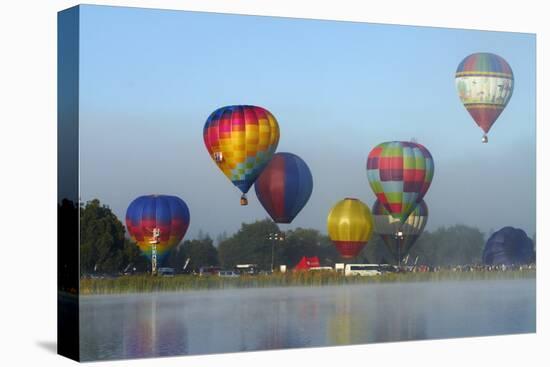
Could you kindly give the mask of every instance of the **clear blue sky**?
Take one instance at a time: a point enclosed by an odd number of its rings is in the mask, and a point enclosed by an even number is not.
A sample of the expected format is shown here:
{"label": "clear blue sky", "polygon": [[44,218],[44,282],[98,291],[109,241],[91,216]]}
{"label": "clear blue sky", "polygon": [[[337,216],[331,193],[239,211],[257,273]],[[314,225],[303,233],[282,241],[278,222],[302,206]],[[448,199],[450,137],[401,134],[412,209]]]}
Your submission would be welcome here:
{"label": "clear blue sky", "polygon": [[[530,236],[535,232],[535,35],[527,34],[231,15],[143,9],[83,6],[81,11],[80,114],[81,199],[99,198],[123,220],[127,206],[136,196],[153,193],[178,195],[190,205],[191,223],[187,238],[193,238],[201,230],[215,236],[222,231],[235,232],[241,223],[267,217],[251,188],[249,207],[238,206],[239,192],[213,164],[201,140],[204,121],[215,108],[231,104],[253,104],[265,107],[277,117],[282,132],[278,151],[288,151],[300,155],[309,165],[314,178],[314,190],[309,203],[289,227],[314,227],[326,234],[326,216],[331,206],[344,197],[355,196],[372,206],[374,197],[366,179],[365,160],[371,148],[382,141],[415,139],[430,149],[435,161],[435,178],[425,199],[430,210],[429,230],[444,225],[465,224],[479,227],[484,233],[508,225],[524,228]],[[514,70],[515,87],[512,99],[489,133],[489,144],[480,144],[482,134],[457,97],[454,81],[455,68],[464,57],[475,52],[493,52],[505,58]]]}

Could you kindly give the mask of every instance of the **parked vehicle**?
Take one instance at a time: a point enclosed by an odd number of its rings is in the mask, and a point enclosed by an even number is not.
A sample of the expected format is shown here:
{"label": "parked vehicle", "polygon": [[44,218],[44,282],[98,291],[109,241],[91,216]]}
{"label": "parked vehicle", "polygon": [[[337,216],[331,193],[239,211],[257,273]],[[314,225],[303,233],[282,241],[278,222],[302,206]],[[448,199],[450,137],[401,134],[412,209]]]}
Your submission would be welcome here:
{"label": "parked vehicle", "polygon": [[203,276],[214,275],[218,274],[221,269],[220,267],[212,266],[204,266],[199,269],[199,276]]}
{"label": "parked vehicle", "polygon": [[222,270],[218,272],[218,276],[223,277],[238,277],[241,275],[235,271],[231,270]]}
{"label": "parked vehicle", "polygon": [[258,272],[257,265],[255,264],[239,264],[235,266],[234,270],[240,274],[256,275]]}
{"label": "parked vehicle", "polygon": [[159,276],[168,277],[173,277],[175,274],[175,270],[174,268],[166,267],[162,267],[158,269],[158,274]]}
{"label": "parked vehicle", "polygon": [[379,267],[380,272],[383,273],[394,272],[398,272],[398,270],[396,266],[388,264],[380,264]]}
{"label": "parked vehicle", "polygon": [[334,266],[334,270],[337,272],[344,272],[345,268],[345,263],[335,263]]}
{"label": "parked vehicle", "polygon": [[379,264],[346,264],[344,272],[345,276],[369,276],[380,275],[381,273]]}

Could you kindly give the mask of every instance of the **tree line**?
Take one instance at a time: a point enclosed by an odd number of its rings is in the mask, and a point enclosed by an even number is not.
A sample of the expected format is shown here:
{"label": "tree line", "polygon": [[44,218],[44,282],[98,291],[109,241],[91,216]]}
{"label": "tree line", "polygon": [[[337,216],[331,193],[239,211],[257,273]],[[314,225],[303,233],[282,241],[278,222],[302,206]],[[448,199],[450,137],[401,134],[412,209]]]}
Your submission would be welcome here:
{"label": "tree line", "polygon": [[[160,266],[172,267],[181,272],[187,261],[186,271],[198,271],[201,266],[218,266],[225,269],[231,269],[238,264],[256,264],[261,269],[271,269],[272,260],[275,268],[282,264],[292,269],[303,256],[310,257],[317,256],[322,266],[331,266],[339,262],[351,262],[342,260],[328,236],[314,229],[300,228],[283,231],[270,218],[250,223],[243,223],[237,232],[229,236],[225,234],[219,235],[216,242],[207,234],[200,232],[196,239],[185,240],[172,250]],[[80,206],[80,275],[99,273],[119,273],[130,270],[138,272],[146,272],[150,266],[149,260],[143,256],[135,243],[127,237],[125,227],[108,206],[101,204],[99,200],[95,199]],[[409,258],[417,260],[419,264],[438,266],[470,264],[480,263],[482,251],[485,243],[484,235],[479,229],[463,225],[457,225],[449,227],[441,227],[432,232],[425,231],[410,251]],[[359,255],[352,261],[359,263],[395,263],[395,259],[379,236],[373,234],[372,238]],[[269,235],[274,233],[283,234],[284,240],[270,240]]]}

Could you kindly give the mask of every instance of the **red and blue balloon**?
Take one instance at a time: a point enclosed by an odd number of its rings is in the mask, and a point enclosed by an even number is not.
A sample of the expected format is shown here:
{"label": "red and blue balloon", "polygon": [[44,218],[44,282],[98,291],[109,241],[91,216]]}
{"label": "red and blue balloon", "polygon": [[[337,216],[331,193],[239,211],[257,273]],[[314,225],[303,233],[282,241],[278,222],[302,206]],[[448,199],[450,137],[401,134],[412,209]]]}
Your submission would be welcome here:
{"label": "red and blue balloon", "polygon": [[290,223],[294,219],[307,203],[312,193],[313,187],[313,180],[311,172],[306,163],[297,155],[290,153],[276,153],[255,182],[255,192],[261,204],[271,217],[277,223]]}

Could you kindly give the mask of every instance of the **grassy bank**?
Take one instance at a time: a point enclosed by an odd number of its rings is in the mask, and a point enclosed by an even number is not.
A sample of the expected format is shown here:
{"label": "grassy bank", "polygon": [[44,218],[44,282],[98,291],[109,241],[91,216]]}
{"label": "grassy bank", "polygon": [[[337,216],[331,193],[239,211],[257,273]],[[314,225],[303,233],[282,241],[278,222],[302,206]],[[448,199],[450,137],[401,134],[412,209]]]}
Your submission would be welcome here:
{"label": "grassy bank", "polygon": [[535,278],[535,270],[493,271],[459,272],[446,271],[421,273],[387,273],[379,276],[363,277],[346,277],[333,272],[306,272],[251,276],[244,276],[233,278],[224,278],[216,276],[208,276],[204,277],[189,275],[180,275],[173,277],[153,277],[146,275],[126,276],[108,279],[81,279],[80,289],[82,295],[133,293],[172,291],[203,290],[239,288],[257,288],[295,286],[312,286],[404,282],[431,281],[461,281]]}

